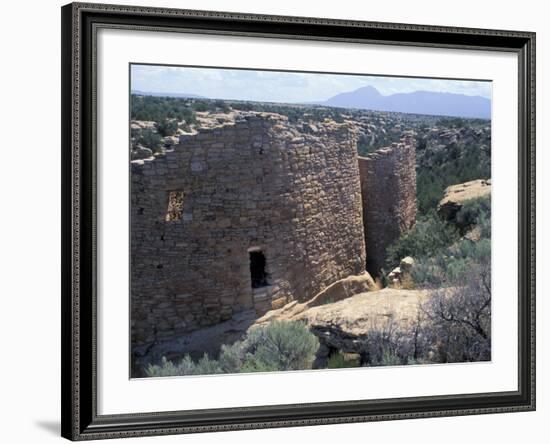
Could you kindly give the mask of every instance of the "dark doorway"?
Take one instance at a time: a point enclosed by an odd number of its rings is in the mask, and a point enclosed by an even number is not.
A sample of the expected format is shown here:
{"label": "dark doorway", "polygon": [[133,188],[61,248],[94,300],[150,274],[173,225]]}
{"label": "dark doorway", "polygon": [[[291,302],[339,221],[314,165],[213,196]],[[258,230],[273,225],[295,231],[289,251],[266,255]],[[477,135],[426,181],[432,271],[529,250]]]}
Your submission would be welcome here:
{"label": "dark doorway", "polygon": [[253,251],[249,253],[250,260],[250,264],[251,282],[252,288],[257,288],[264,287],[269,285],[268,280],[268,276],[265,270],[266,264],[266,260],[264,254],[260,251]]}

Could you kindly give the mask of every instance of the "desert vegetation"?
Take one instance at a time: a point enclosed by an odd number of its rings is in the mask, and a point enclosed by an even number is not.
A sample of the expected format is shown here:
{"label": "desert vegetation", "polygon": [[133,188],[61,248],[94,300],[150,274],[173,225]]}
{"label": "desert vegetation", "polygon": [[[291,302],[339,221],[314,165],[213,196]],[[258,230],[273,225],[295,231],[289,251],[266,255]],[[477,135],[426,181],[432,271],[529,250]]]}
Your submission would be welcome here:
{"label": "desert vegetation", "polygon": [[467,201],[457,213],[454,220],[450,223],[441,217],[434,211],[420,217],[413,229],[404,235],[388,249],[387,267],[390,269],[398,265],[401,258],[411,255],[415,260],[415,265],[412,271],[412,277],[415,284],[421,287],[432,288],[442,286],[457,286],[464,282],[467,276],[473,273],[482,274],[485,268],[490,268],[491,249],[490,245],[491,233],[490,196]]}
{"label": "desert vegetation", "polygon": [[[480,143],[453,142],[438,149],[428,146],[422,149],[417,147],[417,194],[419,213],[425,214],[435,207],[441,198],[443,192],[448,186],[481,178],[487,178],[491,176],[488,146]],[[424,142],[422,138],[418,143],[422,146]]]}
{"label": "desert vegetation", "polygon": [[204,374],[235,373],[241,373],[296,370],[311,369],[320,342],[302,322],[279,322],[275,321],[265,326],[259,326],[251,329],[243,340],[235,342],[231,345],[222,345],[218,359],[212,359],[206,354],[197,361],[193,361],[189,355],[184,356],[179,362],[175,363],[164,358],[159,365],[149,365],[146,370],[146,374],[151,377],[166,376],[178,376]]}
{"label": "desert vegetation", "polygon": [[432,296],[421,306],[421,314],[425,321],[414,338],[421,337],[420,347],[426,348],[426,344],[430,344],[429,359],[439,362],[481,361],[490,359],[491,279],[491,251],[490,196],[466,201],[451,222],[445,220],[433,212],[421,217],[415,227],[390,247],[387,261],[389,269],[399,262],[399,258],[406,256],[415,257],[415,264],[411,271],[409,285],[430,290]]}

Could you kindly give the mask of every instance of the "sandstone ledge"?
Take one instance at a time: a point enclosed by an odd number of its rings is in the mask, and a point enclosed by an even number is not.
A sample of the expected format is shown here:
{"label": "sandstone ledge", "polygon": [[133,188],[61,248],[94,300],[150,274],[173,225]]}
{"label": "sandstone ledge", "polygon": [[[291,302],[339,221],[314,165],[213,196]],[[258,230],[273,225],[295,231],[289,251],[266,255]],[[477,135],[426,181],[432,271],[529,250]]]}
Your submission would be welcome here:
{"label": "sandstone ledge", "polygon": [[251,326],[253,329],[256,325],[277,320],[296,321],[303,321],[319,339],[321,343],[321,349],[328,353],[329,349],[338,350],[344,353],[362,353],[365,339],[373,332],[400,332],[406,335],[410,333],[418,321],[420,313],[420,307],[432,294],[427,290],[404,290],[387,288],[382,290],[364,292],[336,302],[310,307],[302,307],[306,304],[289,304],[281,310],[275,310],[268,313]]}
{"label": "sandstone ledge", "polygon": [[489,196],[491,192],[491,180],[478,179],[476,180],[450,186],[446,189],[443,199],[439,202],[437,212],[443,217],[448,220],[452,220],[456,214],[462,207],[462,206],[466,201],[482,197]]}
{"label": "sandstone ledge", "polygon": [[293,301],[279,309],[270,311],[256,321],[255,325],[267,323],[276,320],[293,320],[300,314],[315,307],[322,306],[346,299],[351,298],[355,295],[374,290],[376,286],[370,274],[366,272],[360,275],[353,275],[337,281],[333,283],[309,300],[303,303],[298,303],[297,301]]}
{"label": "sandstone ledge", "polygon": [[362,335],[372,330],[378,330],[387,327],[389,322],[401,328],[405,329],[416,323],[419,307],[429,296],[430,292],[426,290],[405,290],[386,288],[381,290],[363,292],[336,302],[328,302],[314,306],[308,306],[308,303],[302,304],[291,303],[279,310],[274,310],[257,320],[254,325],[262,324],[276,320],[304,320],[310,327],[335,326],[344,333],[352,335]]}

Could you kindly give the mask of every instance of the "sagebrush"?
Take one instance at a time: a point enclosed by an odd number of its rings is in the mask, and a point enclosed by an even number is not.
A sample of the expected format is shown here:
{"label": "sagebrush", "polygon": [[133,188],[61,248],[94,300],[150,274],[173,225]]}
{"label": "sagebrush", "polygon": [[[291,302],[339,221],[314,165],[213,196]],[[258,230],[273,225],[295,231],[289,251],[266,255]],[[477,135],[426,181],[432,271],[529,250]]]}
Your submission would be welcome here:
{"label": "sagebrush", "polygon": [[223,345],[218,359],[212,359],[206,354],[195,363],[188,354],[180,361],[176,363],[163,358],[161,363],[155,365],[149,364],[146,370],[146,374],[151,377],[158,376],[174,376],[199,375],[225,373],[241,373],[311,369],[319,344],[317,337],[301,322],[293,322],[275,321],[263,326],[259,326],[251,329],[244,340],[236,342],[231,345]]}

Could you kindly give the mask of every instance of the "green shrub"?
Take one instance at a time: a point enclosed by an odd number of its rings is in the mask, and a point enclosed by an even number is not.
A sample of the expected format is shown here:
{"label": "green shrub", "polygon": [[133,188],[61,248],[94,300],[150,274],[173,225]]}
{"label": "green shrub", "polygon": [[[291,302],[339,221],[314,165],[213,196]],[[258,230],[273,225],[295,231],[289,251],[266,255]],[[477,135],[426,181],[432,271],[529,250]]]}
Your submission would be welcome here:
{"label": "green shrub", "polygon": [[448,186],[476,179],[490,177],[491,173],[490,158],[487,147],[481,143],[466,144],[462,143],[451,143],[441,150],[436,150],[429,148],[423,150],[422,155],[417,157],[417,197],[419,213],[424,214],[435,208],[442,197],[445,190]]}
{"label": "green shrub", "polygon": [[478,225],[484,232],[481,234],[485,237],[490,237],[491,202],[490,196],[467,200],[456,214],[454,222],[457,226],[461,233],[465,233],[475,225]]}
{"label": "green shrub", "polygon": [[160,135],[164,137],[174,135],[178,129],[178,124],[176,120],[172,119],[172,120],[165,119],[160,122],[157,123],[157,130]]}
{"label": "green shrub", "polygon": [[219,359],[219,364],[221,368],[224,373],[237,373],[241,370],[245,355],[245,351],[243,346],[243,342],[238,341],[231,345],[222,345],[220,354]]}
{"label": "green shrub", "polygon": [[261,358],[251,355],[247,359],[242,365],[240,372],[243,373],[266,372],[278,371],[281,370],[275,363],[268,363],[264,362]]}
{"label": "green shrub", "polygon": [[257,327],[249,332],[245,346],[247,350],[245,364],[250,363],[251,367],[266,368],[275,368],[279,370],[297,370],[311,368],[317,350],[319,346],[319,342],[316,336],[312,334],[302,322],[289,322],[275,321],[265,326]]}
{"label": "green shrub", "polygon": [[138,145],[141,145],[152,150],[153,152],[157,152],[161,149],[163,145],[163,141],[160,135],[154,131],[150,129],[144,129],[139,136],[136,141]]}
{"label": "green shrub", "polygon": [[[192,105],[193,110],[197,112],[204,112],[209,111],[210,107],[208,103],[204,101],[195,101]],[[215,105],[213,108],[215,109]]]}
{"label": "green shrub", "polygon": [[419,259],[412,270],[412,276],[414,281],[419,284],[425,286],[441,286],[462,285],[467,278],[472,272],[476,265],[485,265],[490,264],[491,256],[491,242],[489,238],[482,238],[477,242],[473,242],[466,239],[462,239],[457,243],[437,254],[431,257],[424,257]]}
{"label": "green shrub", "polygon": [[218,362],[209,358],[207,354],[206,354],[195,364],[188,354],[178,363],[176,364],[163,357],[160,365],[155,365],[149,364],[146,370],[147,376],[151,377],[174,376],[197,375],[219,374],[223,372]]}
{"label": "green shrub", "polygon": [[319,343],[317,337],[311,333],[302,322],[289,322],[275,321],[269,324],[252,329],[244,340],[236,342],[231,345],[223,345],[218,360],[211,359],[206,353],[196,364],[188,354],[178,363],[174,363],[163,357],[160,365],[149,365],[146,369],[146,374],[151,377],[170,376],[200,375],[224,373],[234,373],[278,371],[311,369]]}
{"label": "green shrub", "polygon": [[170,97],[143,96],[132,94],[131,99],[131,119],[136,120],[160,122],[166,119],[175,119],[179,121],[184,121],[188,123],[192,123],[196,122],[196,117],[191,105],[191,99]]}
{"label": "green shrub", "polygon": [[[424,216],[420,216],[418,222],[412,230],[405,234],[387,249],[387,269],[391,269],[399,264],[400,259],[407,256],[412,256],[415,260],[415,265],[412,270],[412,278],[415,284],[428,287],[458,285],[462,285],[471,268],[477,264],[490,264],[491,252],[491,201],[489,196],[465,202],[453,222],[447,222],[440,218],[433,210]],[[475,227],[479,230],[480,239],[476,242],[460,237]]]}
{"label": "green shrub", "polygon": [[433,256],[437,254],[459,239],[459,235],[454,227],[444,222],[434,211],[430,211],[427,215],[420,217],[413,228],[402,236],[393,244],[387,250],[387,268],[390,270],[399,265],[400,260],[405,257],[410,256],[416,259],[420,258]]}
{"label": "green shrub", "polygon": [[231,108],[227,103],[226,101],[217,99],[219,100],[215,100],[214,104],[216,107],[217,108],[225,113],[229,112],[231,109]]}
{"label": "green shrub", "polygon": [[206,352],[203,357],[195,364],[194,374],[197,375],[218,374],[223,372],[218,361],[209,358]]}
{"label": "green shrub", "polygon": [[195,374],[195,365],[189,355],[186,355],[177,365],[163,357],[160,365],[155,365],[149,364],[146,369],[147,376],[152,377],[174,376],[191,375]]}

